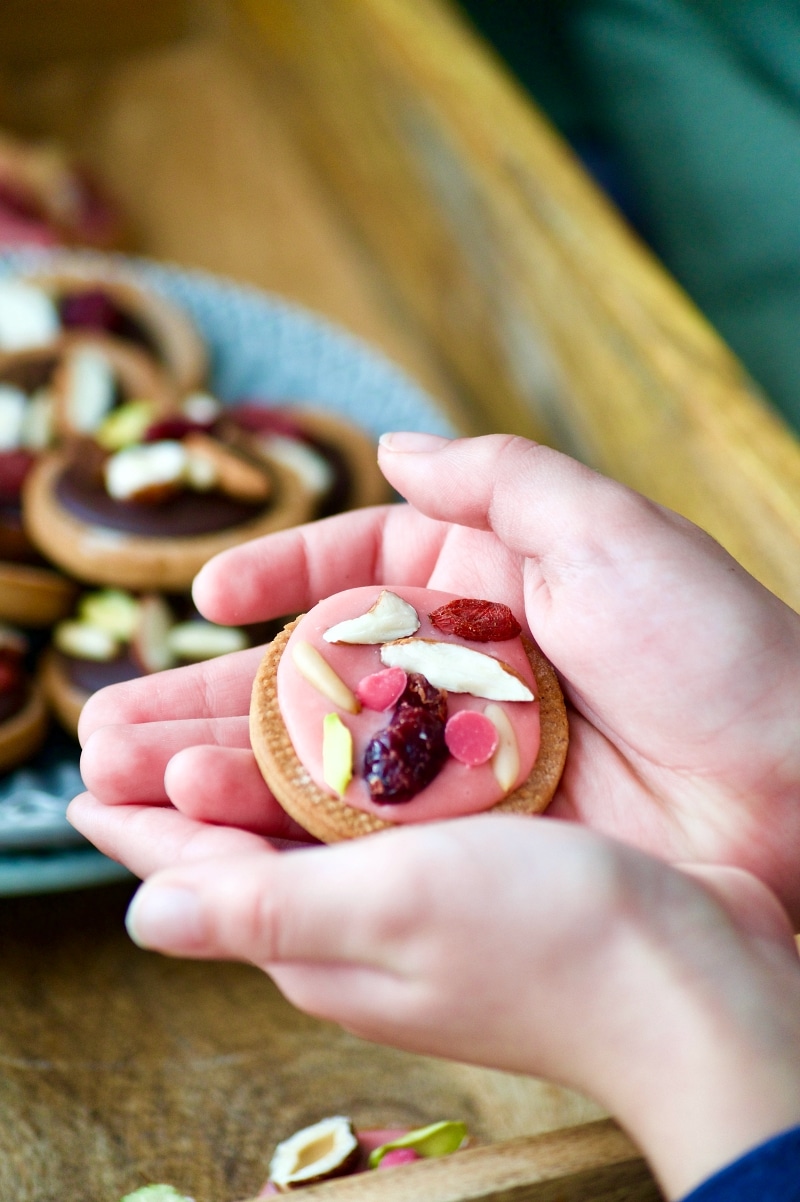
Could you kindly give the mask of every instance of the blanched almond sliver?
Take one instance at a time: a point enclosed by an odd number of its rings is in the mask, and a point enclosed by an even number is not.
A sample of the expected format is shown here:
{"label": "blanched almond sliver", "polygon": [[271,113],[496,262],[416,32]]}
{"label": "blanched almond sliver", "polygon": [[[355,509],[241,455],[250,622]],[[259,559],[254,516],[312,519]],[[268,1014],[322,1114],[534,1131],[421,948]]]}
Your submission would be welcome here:
{"label": "blanched almond sliver", "polygon": [[339,622],[325,631],[323,637],[325,641],[333,643],[362,644],[376,644],[398,639],[412,634],[419,628],[420,622],[416,609],[392,591],[383,589],[369,610],[357,617]]}
{"label": "blanched almond sliver", "polygon": [[72,429],[83,434],[91,434],[98,429],[113,407],[116,394],[116,383],[115,374],[109,359],[101,352],[91,347],[78,348],[70,354],[65,364],[64,381],[64,392],[67,421]]}
{"label": "blanched almond sliver", "polygon": [[421,672],[433,686],[457,693],[468,693],[474,696],[500,701],[534,701],[534,695],[522,678],[510,665],[487,654],[459,644],[423,638],[405,638],[382,645],[381,660],[388,667],[400,667],[409,672]]}
{"label": "blanched almond sliver", "polygon": [[492,769],[500,787],[507,792],[515,785],[520,769],[520,761],[518,745],[511,721],[502,707],[496,704],[490,704],[485,707],[484,714],[494,725],[498,733],[498,744],[491,762]]}
{"label": "blanched almond sliver", "polygon": [[299,640],[292,646],[292,660],[300,675],[319,692],[340,708],[351,713],[360,713],[361,706],[358,700],[349,688],[312,644]]}
{"label": "blanched almond sliver", "polygon": [[26,410],[28,402],[27,395],[20,389],[12,385],[0,384],[0,451],[14,451],[23,445],[23,433]]}

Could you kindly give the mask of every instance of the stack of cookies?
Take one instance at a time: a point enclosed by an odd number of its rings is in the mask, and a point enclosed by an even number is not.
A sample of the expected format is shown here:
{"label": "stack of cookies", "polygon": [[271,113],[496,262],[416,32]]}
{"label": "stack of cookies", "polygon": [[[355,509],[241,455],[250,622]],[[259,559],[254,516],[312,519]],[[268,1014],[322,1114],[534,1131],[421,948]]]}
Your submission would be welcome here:
{"label": "stack of cookies", "polygon": [[115,261],[94,256],[61,272],[27,273],[0,280],[0,771],[24,762],[46,735],[46,704],[72,733],[85,697],[102,684],[233,650],[265,632],[221,631],[192,612],[188,594],[195,574],[212,555],[234,544],[328,514],[389,499],[370,436],[347,420],[325,409],[250,396],[219,399],[210,379],[210,351],[188,313]]}

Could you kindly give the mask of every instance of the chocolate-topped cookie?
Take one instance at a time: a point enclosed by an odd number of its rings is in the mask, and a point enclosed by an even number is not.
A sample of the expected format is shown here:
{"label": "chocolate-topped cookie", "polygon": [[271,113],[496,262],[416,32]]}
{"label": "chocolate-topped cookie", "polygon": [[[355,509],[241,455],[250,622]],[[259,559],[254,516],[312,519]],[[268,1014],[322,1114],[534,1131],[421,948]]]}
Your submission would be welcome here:
{"label": "chocolate-topped cookie", "polygon": [[29,649],[26,636],[12,627],[2,624],[0,628],[0,771],[6,771],[24,762],[40,747],[47,730],[48,714],[40,685],[30,674],[26,665],[26,657]]}

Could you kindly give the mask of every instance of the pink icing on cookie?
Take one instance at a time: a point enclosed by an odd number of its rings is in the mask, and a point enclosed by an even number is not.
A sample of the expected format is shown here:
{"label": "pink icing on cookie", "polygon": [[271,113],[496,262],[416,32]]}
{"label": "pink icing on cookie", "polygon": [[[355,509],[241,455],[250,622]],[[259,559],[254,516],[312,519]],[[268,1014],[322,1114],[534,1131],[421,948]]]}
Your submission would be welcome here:
{"label": "pink icing on cookie", "polygon": [[[368,612],[383,590],[372,586],[347,591],[322,601],[299,621],[278,664],[277,681],[279,709],[296,753],[317,785],[327,793],[334,793],[325,783],[322,766],[322,725],[325,715],[335,711],[352,734],[354,751],[354,775],[342,798],[347,804],[398,824],[427,821],[488,810],[529,776],[538,753],[540,736],[538,701],[499,702],[509,719],[517,742],[520,761],[518,776],[510,791],[498,785],[490,760],[472,767],[450,755],[436,778],[411,800],[397,804],[373,803],[361,772],[365,747],[378,731],[386,726],[391,714],[363,707],[357,714],[339,708],[302,676],[293,663],[292,649],[299,641],[311,644],[356,697],[362,680],[383,671],[379,644],[328,643],[322,636],[330,627]],[[392,586],[391,590],[415,608],[421,624],[414,636],[459,644],[498,659],[513,669],[536,695],[536,681],[520,638],[480,644],[439,632],[427,618],[429,612],[454,599],[456,594],[420,588]],[[451,691],[448,695],[448,716],[468,710],[482,714],[490,702],[485,698]]]}

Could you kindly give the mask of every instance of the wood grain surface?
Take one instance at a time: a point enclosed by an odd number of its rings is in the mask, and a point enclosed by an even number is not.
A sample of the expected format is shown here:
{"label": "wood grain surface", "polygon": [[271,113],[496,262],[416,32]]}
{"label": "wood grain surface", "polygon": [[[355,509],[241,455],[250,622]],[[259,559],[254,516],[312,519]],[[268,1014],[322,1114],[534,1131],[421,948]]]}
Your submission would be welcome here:
{"label": "wood grain surface", "polygon": [[170,1182],[201,1202],[226,1202],[255,1194],[265,1178],[274,1144],[326,1114],[349,1113],[358,1127],[418,1126],[447,1116],[465,1120],[473,1137],[489,1142],[598,1118],[599,1109],[571,1094],[519,1078],[399,1053],[366,1043],[295,1011],[256,969],[232,964],[187,963],[136,950],[123,931],[123,916],[132,886],[120,885],[36,898],[5,898],[0,904],[0,1198],[23,1202],[114,1202],[125,1192],[152,1181]]}

